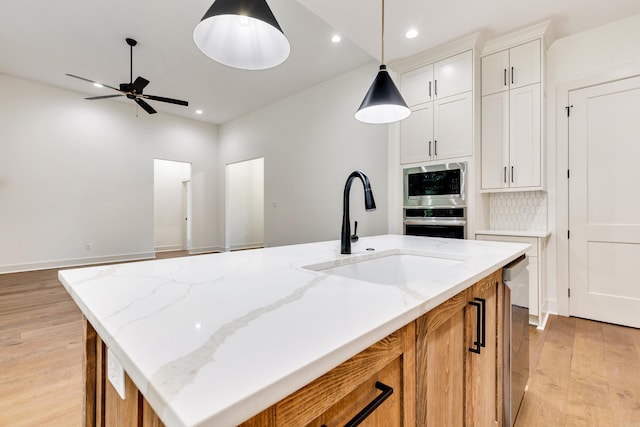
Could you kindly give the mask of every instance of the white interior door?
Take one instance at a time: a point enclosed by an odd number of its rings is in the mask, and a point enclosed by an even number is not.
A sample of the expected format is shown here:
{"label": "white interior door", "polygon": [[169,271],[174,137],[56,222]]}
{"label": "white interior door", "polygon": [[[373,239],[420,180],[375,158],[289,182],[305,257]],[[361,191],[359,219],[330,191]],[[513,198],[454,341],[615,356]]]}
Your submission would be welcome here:
{"label": "white interior door", "polygon": [[640,328],[640,278],[638,274],[640,259],[640,201],[638,186],[640,182],[640,77],[636,77],[569,92],[569,104],[573,105],[569,122],[569,217],[570,237],[569,241],[570,315]]}

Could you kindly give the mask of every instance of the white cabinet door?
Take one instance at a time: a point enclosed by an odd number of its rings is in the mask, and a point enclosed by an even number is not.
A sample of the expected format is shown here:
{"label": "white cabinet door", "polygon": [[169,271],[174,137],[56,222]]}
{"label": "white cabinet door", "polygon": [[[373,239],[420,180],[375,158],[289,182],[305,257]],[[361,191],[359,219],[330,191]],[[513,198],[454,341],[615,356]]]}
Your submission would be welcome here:
{"label": "white cabinet door", "polygon": [[402,74],[400,79],[401,93],[408,106],[415,106],[432,100],[433,90],[433,64],[431,64],[403,74]]}
{"label": "white cabinet door", "polygon": [[427,161],[429,160],[432,152],[434,127],[433,120],[433,103],[428,103],[412,111],[412,114],[401,122],[401,147],[400,160],[402,164]]}
{"label": "white cabinet door", "polygon": [[494,94],[482,97],[482,138],[481,157],[482,189],[496,189],[509,187],[509,92],[499,92]]}
{"label": "white cabinet door", "polygon": [[482,96],[508,90],[509,88],[509,51],[505,50],[482,58]]}
{"label": "white cabinet door", "polygon": [[441,99],[434,101],[434,113],[433,117],[434,139],[434,147],[433,154],[438,160],[465,156],[471,156],[473,151],[473,135],[472,92],[467,92],[462,94]]}
{"label": "white cabinet door", "polygon": [[541,104],[540,83],[515,89],[510,90],[510,127],[509,150],[510,162],[509,179],[511,187],[541,187]]}
{"label": "white cabinet door", "polygon": [[535,40],[509,49],[510,61],[509,80],[511,89],[520,87],[540,82],[541,78],[541,53],[540,40]]}
{"label": "white cabinet door", "polygon": [[471,91],[473,80],[473,68],[472,51],[467,51],[462,53],[442,60],[435,63],[433,67],[434,88],[434,96],[439,99],[466,92]]}

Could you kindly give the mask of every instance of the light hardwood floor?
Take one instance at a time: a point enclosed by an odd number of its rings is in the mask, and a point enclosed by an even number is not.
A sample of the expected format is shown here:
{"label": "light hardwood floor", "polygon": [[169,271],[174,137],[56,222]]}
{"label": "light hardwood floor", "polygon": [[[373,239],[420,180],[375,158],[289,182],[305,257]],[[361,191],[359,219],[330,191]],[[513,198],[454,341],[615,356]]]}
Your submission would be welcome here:
{"label": "light hardwood floor", "polygon": [[[0,426],[80,426],[82,409],[82,325],[80,312],[57,279],[57,269],[0,275]],[[531,341],[532,376],[516,427],[549,426],[555,427],[592,426],[640,427],[640,330],[574,318],[552,316],[545,331],[530,330]],[[186,253],[167,253],[157,257],[182,256]]]}

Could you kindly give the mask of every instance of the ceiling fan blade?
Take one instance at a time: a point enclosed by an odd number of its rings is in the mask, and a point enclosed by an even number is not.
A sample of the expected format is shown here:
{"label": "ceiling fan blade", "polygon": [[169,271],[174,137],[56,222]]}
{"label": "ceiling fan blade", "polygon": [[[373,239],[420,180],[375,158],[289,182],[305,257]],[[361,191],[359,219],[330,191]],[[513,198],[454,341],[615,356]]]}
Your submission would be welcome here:
{"label": "ceiling fan blade", "polygon": [[135,102],[148,113],[150,114],[154,114],[158,112],[150,105],[143,100],[138,98],[135,98]]}
{"label": "ceiling fan blade", "polygon": [[134,90],[134,92],[138,94],[142,94],[144,88],[149,84],[148,80],[142,77],[138,76],[135,81],[134,81],[132,86]]}
{"label": "ceiling fan blade", "polygon": [[90,83],[102,85],[102,86],[118,91],[120,90],[116,88],[103,83],[102,83],[92,80],[82,77],[75,75],[66,73],[65,75],[71,77],[85,81]]}
{"label": "ceiling fan blade", "polygon": [[83,98],[89,100],[95,100],[111,98],[124,96],[120,94],[118,95],[111,95],[99,96]]}
{"label": "ceiling fan blade", "polygon": [[143,98],[157,101],[175,104],[179,105],[188,106],[188,102],[186,101],[175,99],[157,96],[151,95],[143,95]]}

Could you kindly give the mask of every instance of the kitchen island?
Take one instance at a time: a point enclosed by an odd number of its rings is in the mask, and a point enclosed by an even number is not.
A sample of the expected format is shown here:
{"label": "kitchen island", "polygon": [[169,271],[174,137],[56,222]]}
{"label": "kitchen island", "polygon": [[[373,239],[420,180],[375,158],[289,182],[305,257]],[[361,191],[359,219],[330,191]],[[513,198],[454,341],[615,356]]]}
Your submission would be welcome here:
{"label": "kitchen island", "polygon": [[[247,251],[101,266],[60,271],[59,278],[87,319],[88,340],[94,331],[112,355],[115,372],[119,364],[153,411],[166,426],[230,426],[239,424],[266,409],[442,304],[524,254],[529,246],[523,244],[429,238],[413,236],[386,235],[363,238],[353,246],[351,255],[341,255],[339,240]],[[429,258],[430,266],[420,278],[399,276],[377,261],[395,259],[394,255]],[[376,264],[363,270],[372,276],[363,281],[360,273],[338,271],[338,267],[371,260]],[[89,392],[93,380],[88,376]]]}

